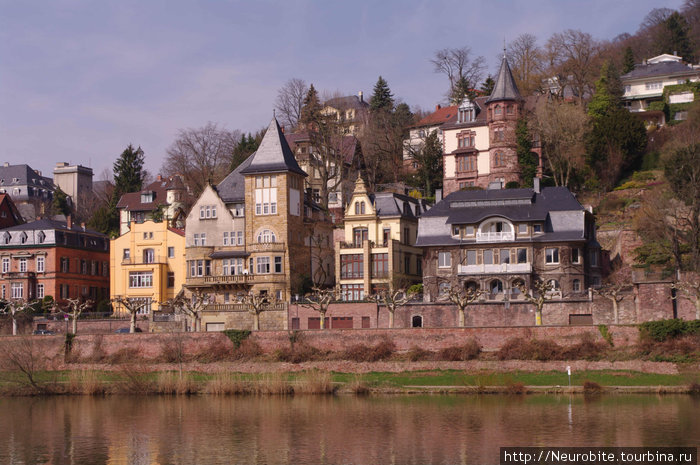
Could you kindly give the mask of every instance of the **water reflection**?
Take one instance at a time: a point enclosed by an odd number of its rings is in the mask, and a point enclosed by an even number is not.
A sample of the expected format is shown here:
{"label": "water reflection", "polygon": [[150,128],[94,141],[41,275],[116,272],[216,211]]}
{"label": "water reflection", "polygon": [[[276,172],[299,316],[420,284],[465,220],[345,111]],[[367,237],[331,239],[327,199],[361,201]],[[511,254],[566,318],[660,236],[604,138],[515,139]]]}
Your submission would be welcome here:
{"label": "water reflection", "polygon": [[683,396],[604,396],[593,400],[580,397],[533,396],[519,397],[487,396],[340,397],[300,396],[287,398],[223,397],[115,397],[106,398],[72,397],[0,399],[0,464],[133,464],[137,465],[258,463],[307,464],[342,463],[420,464],[427,463],[498,463],[498,447],[503,446],[549,446],[562,445],[598,446],[633,445],[700,445],[700,399]]}

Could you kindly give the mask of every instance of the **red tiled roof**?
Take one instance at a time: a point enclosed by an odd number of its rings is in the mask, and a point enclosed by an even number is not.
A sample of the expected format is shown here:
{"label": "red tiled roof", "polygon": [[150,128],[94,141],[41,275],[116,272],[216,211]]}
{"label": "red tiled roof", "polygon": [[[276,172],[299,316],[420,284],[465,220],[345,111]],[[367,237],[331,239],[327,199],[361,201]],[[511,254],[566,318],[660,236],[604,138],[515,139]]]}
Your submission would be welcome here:
{"label": "red tiled roof", "polygon": [[448,121],[454,117],[457,113],[458,106],[449,106],[440,108],[431,114],[425,117],[415,124],[413,127],[420,127],[433,126],[440,125]]}
{"label": "red tiled roof", "polygon": [[[155,210],[161,205],[167,204],[167,190],[174,188],[183,188],[184,186],[178,176],[172,176],[174,177],[157,180],[144,188],[141,191],[128,193],[122,195],[116,207],[119,209],[126,209],[130,211],[151,211]],[[141,203],[141,193],[151,192],[155,193],[153,202]]]}
{"label": "red tiled roof", "polygon": [[182,229],[172,227],[168,227],[168,231],[169,230],[179,235],[184,237],[185,235],[185,231]]}

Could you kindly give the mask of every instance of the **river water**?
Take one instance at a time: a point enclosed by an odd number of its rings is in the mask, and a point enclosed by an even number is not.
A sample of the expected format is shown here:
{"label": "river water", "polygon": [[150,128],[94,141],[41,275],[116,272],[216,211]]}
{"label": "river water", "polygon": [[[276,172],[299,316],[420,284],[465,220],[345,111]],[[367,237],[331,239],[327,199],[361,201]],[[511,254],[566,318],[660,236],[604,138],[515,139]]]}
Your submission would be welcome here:
{"label": "river water", "polygon": [[458,396],[436,395],[432,396],[369,396],[221,397],[214,396],[172,397],[147,396],[0,398],[0,464],[109,465],[224,464],[462,464],[499,463],[499,446],[700,446],[700,398],[691,396],[617,395],[586,399],[580,396]]}

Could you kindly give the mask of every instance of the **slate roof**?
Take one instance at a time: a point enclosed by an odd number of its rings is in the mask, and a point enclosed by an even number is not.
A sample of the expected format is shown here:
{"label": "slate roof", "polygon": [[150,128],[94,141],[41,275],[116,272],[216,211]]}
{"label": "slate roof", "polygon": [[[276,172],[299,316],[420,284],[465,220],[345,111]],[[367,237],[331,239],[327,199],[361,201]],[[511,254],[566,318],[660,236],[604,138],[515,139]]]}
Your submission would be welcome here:
{"label": "slate roof", "polygon": [[486,101],[486,103],[508,100],[520,100],[522,99],[514,79],[505,55],[504,54],[499,72],[496,78],[494,88],[491,94]]}
{"label": "slate roof", "polygon": [[240,172],[245,175],[254,174],[285,172],[293,172],[304,176],[308,176],[299,166],[289,145],[275,117],[273,117],[263,138],[257,150],[252,156],[253,157],[248,166]]}
{"label": "slate roof", "polygon": [[40,230],[54,230],[69,231],[84,233],[106,237],[107,236],[97,231],[88,229],[83,230],[81,226],[74,223],[70,229],[67,227],[67,223],[64,221],[59,221],[46,218],[42,218],[42,219],[31,222],[18,225],[3,229],[1,230],[9,232],[17,231]]}
{"label": "slate roof", "polygon": [[241,171],[249,166],[255,155],[254,152],[216,186],[216,189],[220,198],[226,203],[230,203],[245,200],[245,180]]}
{"label": "slate roof", "polygon": [[[407,218],[417,218],[427,210],[425,202],[409,196],[390,192],[379,192],[381,193],[370,194],[369,196],[375,207],[378,217],[392,217],[401,216]],[[404,210],[404,203],[410,203],[410,208]],[[419,214],[416,216],[415,209],[416,204],[419,206]]]}
{"label": "slate roof", "polygon": [[510,189],[459,191],[452,193],[421,216],[417,246],[444,245],[457,245],[471,241],[467,240],[460,241],[451,237],[450,224],[477,224],[488,218],[501,217],[514,222],[542,222],[544,226],[544,234],[514,241],[518,242],[540,242],[585,240],[584,216],[586,211],[566,187],[547,187],[541,189],[541,193],[537,193],[532,189]]}
{"label": "slate roof", "polygon": [[700,70],[694,69],[690,66],[681,62],[675,61],[664,61],[659,63],[647,64],[637,64],[633,70],[628,73],[621,76],[621,80],[629,80],[640,79],[658,76],[673,75],[696,75],[700,74]]}
{"label": "slate roof", "polygon": [[[26,164],[19,164],[17,165],[0,166],[0,188],[8,186],[10,187],[14,185],[25,185],[42,188],[52,191],[56,189],[52,179],[41,175],[35,170]],[[12,181],[17,178],[16,182]]]}
{"label": "slate roof", "polygon": [[[167,204],[167,191],[174,189],[185,189],[181,179],[177,175],[170,178],[165,178],[155,181],[144,188],[141,191],[128,193],[122,195],[116,207],[119,209],[126,209],[130,211],[151,211],[155,210],[161,205]],[[141,202],[141,193],[154,192],[153,202]]]}
{"label": "slate roof", "polygon": [[349,95],[351,96],[338,97],[327,100],[324,104],[324,106],[329,106],[334,108],[345,109],[351,108],[358,109],[365,109],[369,107],[369,104],[363,100],[362,100],[356,95]]}
{"label": "slate roof", "polygon": [[474,121],[466,123],[458,123],[457,120],[458,115],[456,110],[452,116],[441,126],[441,129],[446,130],[450,129],[483,126],[487,125],[487,112],[484,110],[489,97],[477,97],[472,100],[476,108],[476,116]]}

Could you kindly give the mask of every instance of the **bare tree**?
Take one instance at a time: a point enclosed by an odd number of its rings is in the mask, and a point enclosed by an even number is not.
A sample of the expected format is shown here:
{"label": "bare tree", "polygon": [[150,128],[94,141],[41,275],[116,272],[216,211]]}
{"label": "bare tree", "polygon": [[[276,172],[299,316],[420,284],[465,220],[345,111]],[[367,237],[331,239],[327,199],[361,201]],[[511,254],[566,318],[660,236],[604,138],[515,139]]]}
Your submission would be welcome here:
{"label": "bare tree", "polygon": [[447,48],[436,51],[433,58],[430,60],[434,67],[435,73],[445,74],[448,78],[450,86],[448,95],[451,101],[455,93],[455,90],[458,84],[469,89],[476,89],[478,83],[482,80],[486,65],[484,56],[472,57],[472,53],[470,48],[465,46],[460,48]]}
{"label": "bare tree", "polygon": [[10,315],[12,322],[12,334],[17,336],[18,326],[17,321],[17,317],[22,313],[30,309],[31,307],[30,303],[22,299],[13,299],[5,302],[3,313]]}
{"label": "bare tree", "polygon": [[259,293],[257,294],[251,292],[248,294],[242,295],[238,298],[240,303],[246,305],[249,312],[253,317],[253,330],[258,331],[260,328],[259,317],[261,313],[269,309],[276,301],[274,297],[266,294]]}
{"label": "bare tree", "polygon": [[143,306],[143,302],[136,299],[129,298],[124,296],[117,296],[111,299],[111,301],[119,306],[123,306],[130,314],[130,333],[136,333],[136,321],[138,312]]}
{"label": "bare tree", "polygon": [[542,311],[544,304],[551,300],[551,293],[554,289],[554,285],[551,280],[546,280],[536,279],[533,284],[533,289],[528,289],[523,283],[518,287],[523,296],[523,298],[535,306],[536,316],[536,325],[538,326],[542,325]]}
{"label": "bare tree", "polygon": [[217,183],[225,177],[228,172],[236,145],[241,140],[241,133],[237,130],[229,131],[218,127],[216,123],[209,122],[203,127],[195,129],[191,128],[180,130],[177,138],[169,148],[161,171],[168,176],[179,174],[184,177],[185,184],[193,190],[193,196],[198,196],[204,189],[208,183]]}
{"label": "bare tree", "polygon": [[465,311],[467,307],[478,300],[485,291],[482,290],[475,287],[466,287],[455,282],[454,281],[448,291],[448,298],[452,303],[458,307],[459,312],[458,327],[465,327]]}
{"label": "bare tree", "polygon": [[39,372],[46,370],[49,364],[49,356],[44,350],[43,345],[37,344],[36,339],[28,336],[23,336],[18,340],[0,342],[0,350],[2,350],[3,356],[0,360],[0,369],[4,372],[8,372],[12,381],[29,386],[39,391],[45,391],[46,387],[41,384],[37,376]]}
{"label": "bare tree", "polygon": [[66,299],[65,309],[65,313],[69,314],[71,318],[72,322],[72,333],[77,335],[77,321],[82,312],[92,307],[94,303],[94,301],[88,299],[84,299],[79,297],[80,298],[70,298]]}
{"label": "bare tree", "polygon": [[557,99],[551,100],[542,97],[537,104],[531,124],[533,131],[539,134],[543,145],[543,154],[555,181],[558,186],[568,186],[574,172],[584,167],[585,161],[585,155],[584,136],[587,129],[588,117],[581,105],[570,104]]}
{"label": "bare tree", "polygon": [[338,298],[338,288],[325,288],[313,287],[312,292],[304,296],[304,300],[298,304],[299,306],[311,309],[318,312],[320,316],[320,329],[325,329],[325,316],[331,303]]}
{"label": "bare tree", "polygon": [[619,324],[619,305],[629,294],[633,287],[631,283],[631,271],[626,267],[618,270],[611,274],[603,285],[597,289],[593,289],[594,292],[607,299],[610,300],[613,306],[613,319],[615,324]]}
{"label": "bare tree", "polygon": [[180,291],[176,297],[163,303],[164,306],[172,308],[178,314],[184,315],[187,318],[193,320],[193,327],[195,332],[201,331],[201,319],[202,313],[206,308],[210,300],[210,296],[201,289],[193,289],[189,297],[185,296],[184,290]]}
{"label": "bare tree", "polygon": [[563,32],[553,34],[546,45],[552,72],[557,75],[561,86],[570,85],[581,103],[586,95],[590,94],[599,71],[598,58],[600,44],[590,34],[577,30],[568,29]]}
{"label": "bare tree", "polygon": [[295,130],[300,118],[304,100],[309,89],[305,81],[296,77],[287,81],[283,87],[278,90],[275,106],[277,110],[282,124],[291,130]]}
{"label": "bare tree", "polygon": [[367,296],[367,300],[386,306],[389,313],[389,327],[394,328],[394,320],[395,312],[397,308],[404,305],[410,301],[412,297],[412,294],[408,293],[406,289],[402,288],[394,289],[393,286],[385,289],[380,289],[376,292]]}
{"label": "bare tree", "polygon": [[537,43],[537,38],[532,34],[524,33],[508,44],[507,51],[507,57],[520,92],[524,95],[530,95],[541,87],[541,81],[544,76],[545,60],[545,55],[543,50]]}

